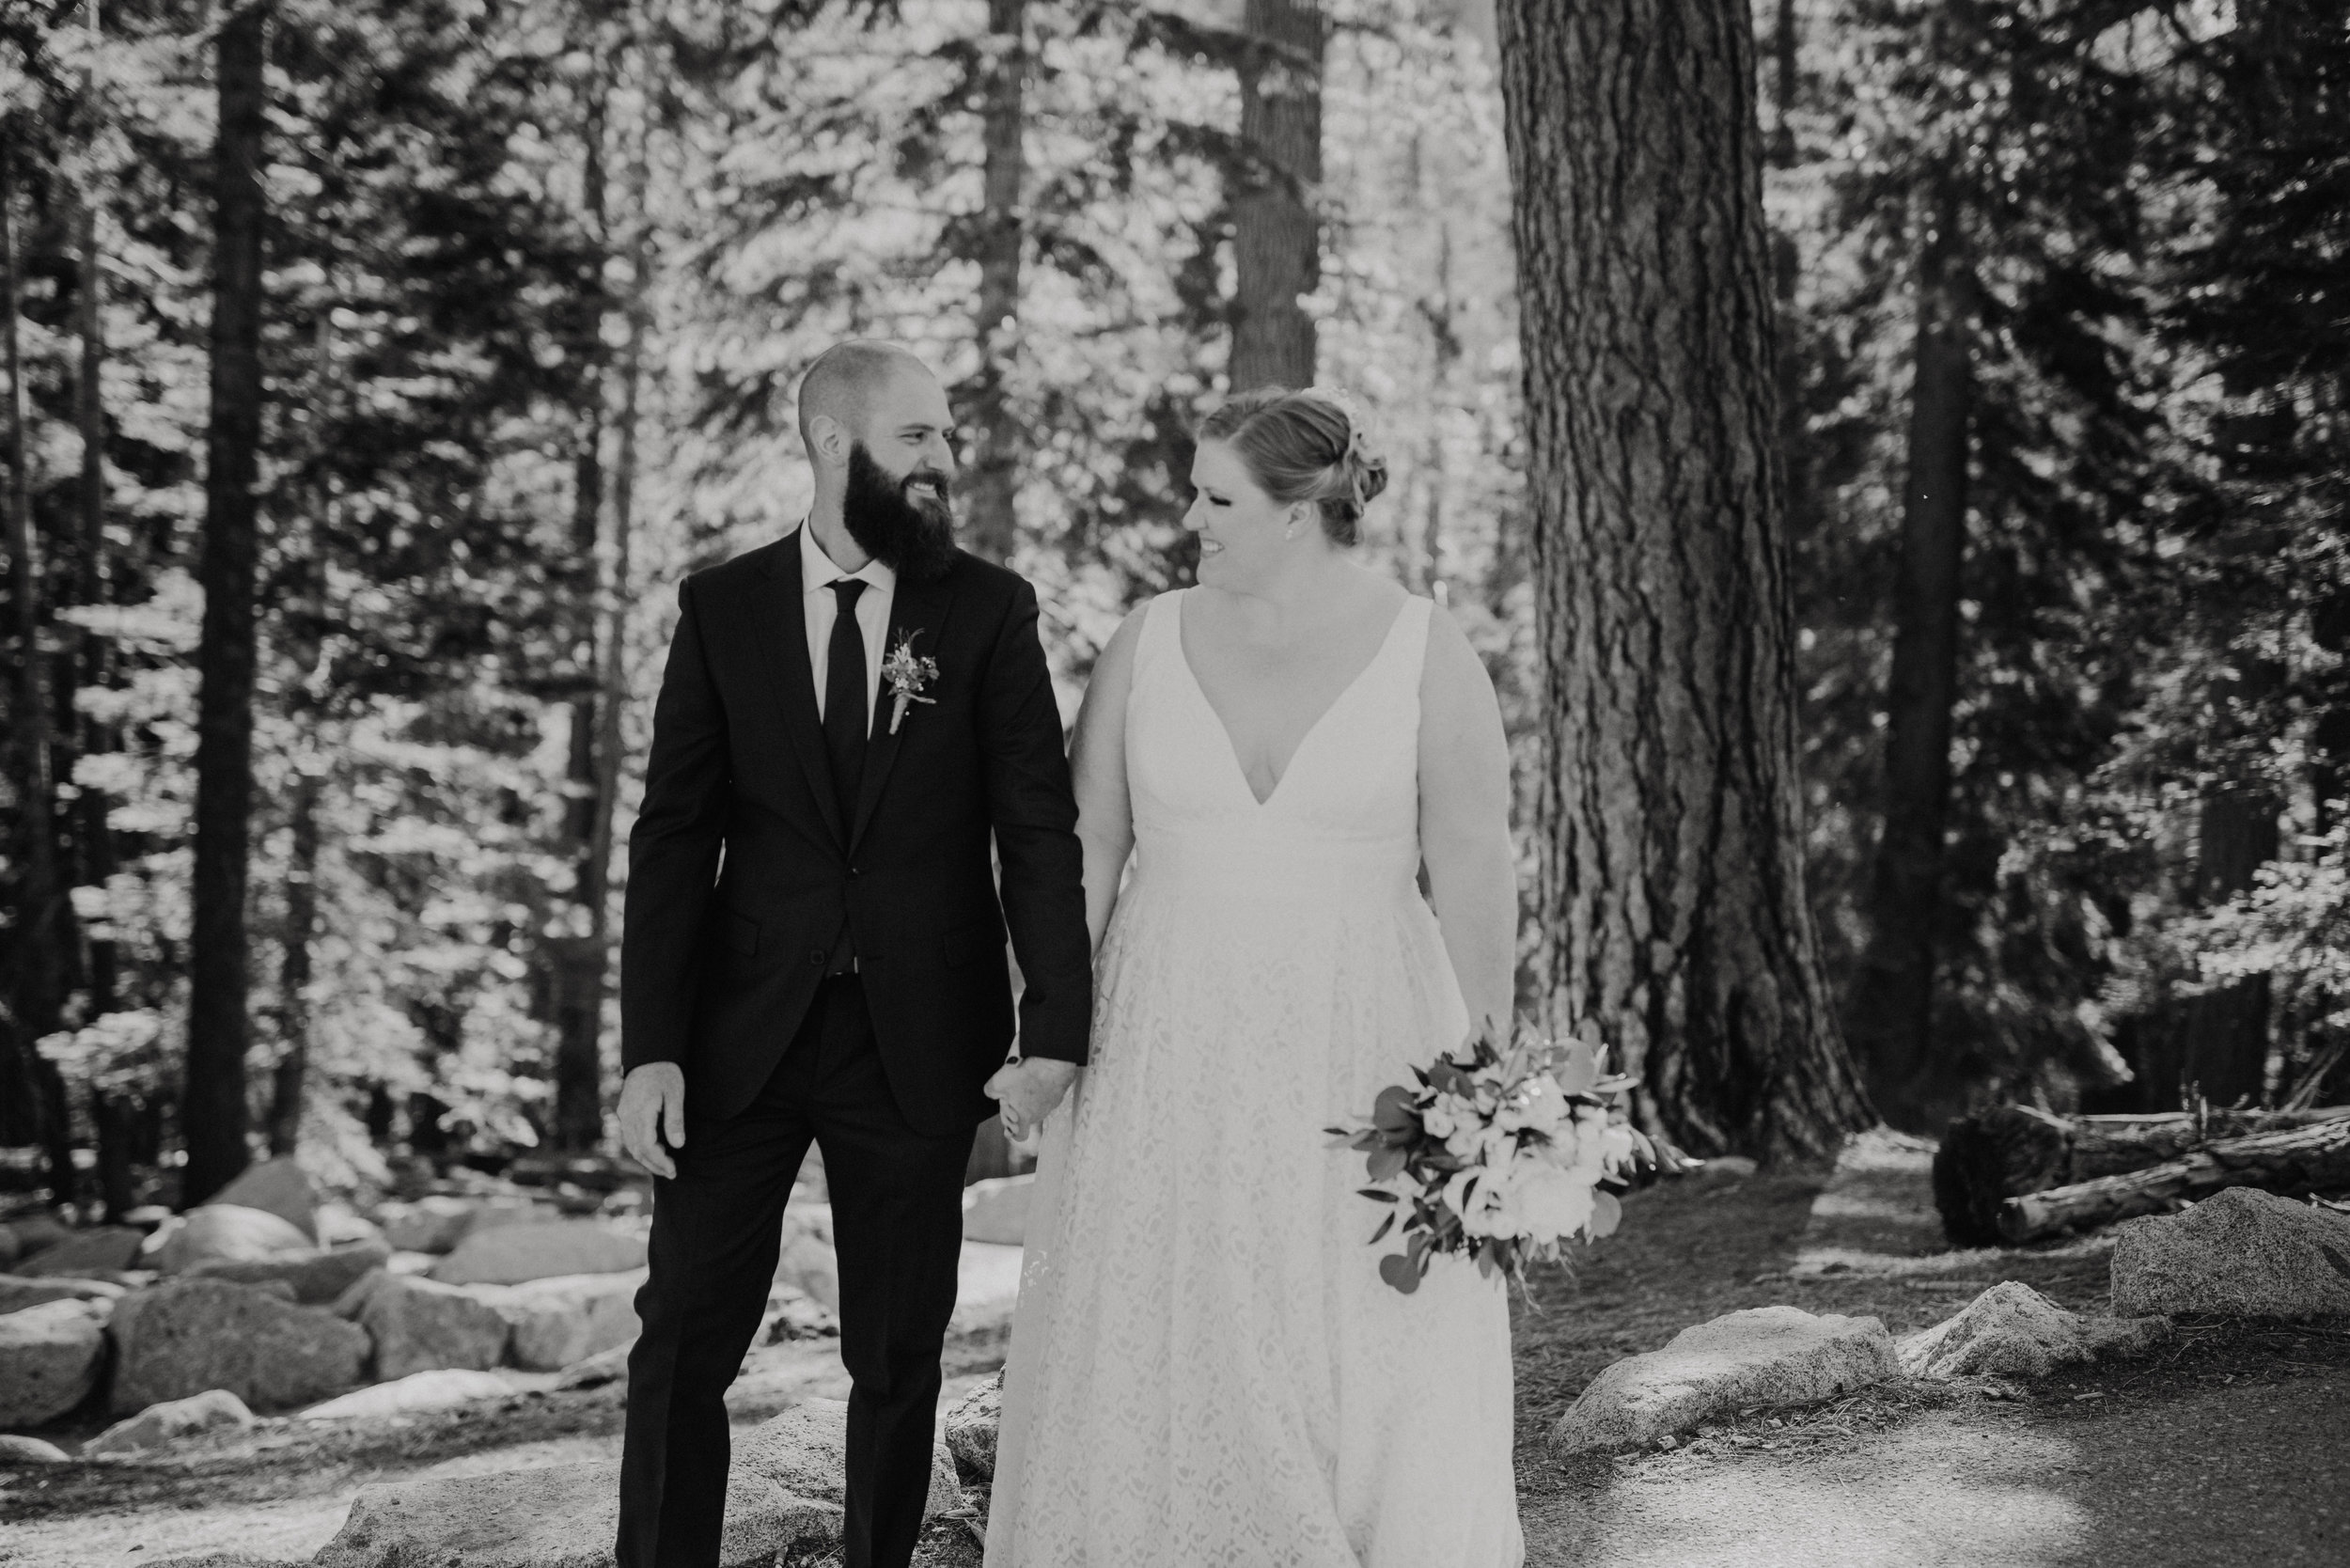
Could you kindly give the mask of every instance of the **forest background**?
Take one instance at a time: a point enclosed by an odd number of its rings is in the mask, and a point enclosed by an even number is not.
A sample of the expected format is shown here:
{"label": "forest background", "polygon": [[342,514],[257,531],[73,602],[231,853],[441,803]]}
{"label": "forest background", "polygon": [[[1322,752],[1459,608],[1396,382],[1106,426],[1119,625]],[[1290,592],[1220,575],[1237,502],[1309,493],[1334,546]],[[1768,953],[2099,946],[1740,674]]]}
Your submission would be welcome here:
{"label": "forest background", "polygon": [[[941,370],[964,419],[964,541],[1034,578],[1066,713],[1123,611],[1188,577],[1187,431],[1220,395],[1265,382],[1346,385],[1372,408],[1394,473],[1361,554],[1463,620],[1500,687],[1520,769],[1527,1006],[1555,1023],[1596,1014],[1643,1079],[1635,1115],[1690,1152],[1802,1153],[1876,1111],[1911,1128],[2002,1098],[2066,1110],[2349,1100],[2350,650],[2350,23],[2328,0],[1668,0],[1627,8],[1661,35],[1587,37],[1547,0],[0,0],[0,246],[6,265],[5,1012],[0,1015],[0,1178],[93,1212],[200,1200],[265,1146],[340,1186],[382,1186],[397,1162],[602,1148],[617,1087],[615,966],[622,858],[678,579],[791,526],[809,492],[791,394],[813,353],[852,334],[901,340]],[[1791,714],[1783,779],[1745,780],[1622,717],[1609,774],[1576,690],[1614,696],[1575,628],[1669,592],[1608,543],[1545,418],[1609,406],[1574,341],[1734,315],[1738,290],[1629,246],[1557,255],[1543,192],[1606,163],[1665,232],[1701,189],[1760,203],[1767,352],[1731,363],[1764,443],[1650,458],[1755,474],[1760,552],[1657,626],[1704,713],[1769,687]],[[1608,820],[1676,824],[1703,795],[1751,792],[1800,873],[1794,910],[1610,848]],[[1724,104],[1725,162],[1689,173],[1653,132],[1675,101]],[[1762,624],[1759,676],[1710,666],[1708,613]],[[1639,548],[1704,554],[1712,517],[1649,516]],[[1721,956],[1762,915],[1790,932],[1778,956]],[[1804,977],[1776,1043],[1741,1023]],[[1554,286],[1602,258],[1620,290]]]}

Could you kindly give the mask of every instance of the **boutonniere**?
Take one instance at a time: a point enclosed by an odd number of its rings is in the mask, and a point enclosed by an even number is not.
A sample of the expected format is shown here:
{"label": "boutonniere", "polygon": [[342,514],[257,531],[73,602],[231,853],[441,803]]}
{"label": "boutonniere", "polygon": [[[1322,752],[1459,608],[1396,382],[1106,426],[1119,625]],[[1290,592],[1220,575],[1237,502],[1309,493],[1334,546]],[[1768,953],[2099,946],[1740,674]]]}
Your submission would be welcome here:
{"label": "boutonniere", "polygon": [[937,678],[939,671],[935,660],[916,655],[913,650],[913,641],[921,632],[917,629],[906,633],[883,664],[881,674],[889,685],[893,699],[888,733],[895,735],[911,701],[933,705],[936,699],[923,694],[930,682]]}

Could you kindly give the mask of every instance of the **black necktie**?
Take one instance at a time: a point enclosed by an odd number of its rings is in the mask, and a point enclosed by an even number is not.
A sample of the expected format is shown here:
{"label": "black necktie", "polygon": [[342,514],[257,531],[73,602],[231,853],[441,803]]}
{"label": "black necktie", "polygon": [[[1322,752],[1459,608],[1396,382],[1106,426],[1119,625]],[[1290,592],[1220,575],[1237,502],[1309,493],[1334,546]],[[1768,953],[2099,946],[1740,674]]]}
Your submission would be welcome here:
{"label": "black necktie", "polygon": [[869,585],[858,578],[840,578],[829,585],[838,597],[838,613],[829,644],[823,728],[832,762],[834,780],[844,825],[854,825],[868,742],[870,724],[867,690],[867,663],[865,640],[856,617],[857,601]]}

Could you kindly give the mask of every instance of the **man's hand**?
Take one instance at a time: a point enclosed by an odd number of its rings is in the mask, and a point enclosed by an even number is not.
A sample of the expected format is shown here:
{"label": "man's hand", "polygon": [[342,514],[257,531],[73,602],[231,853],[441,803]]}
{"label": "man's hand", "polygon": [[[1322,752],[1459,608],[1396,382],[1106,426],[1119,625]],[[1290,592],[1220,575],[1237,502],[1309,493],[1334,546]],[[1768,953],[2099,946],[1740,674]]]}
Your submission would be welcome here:
{"label": "man's hand", "polygon": [[634,1069],[626,1075],[619,1106],[619,1119],[624,1149],[641,1165],[659,1178],[675,1179],[676,1164],[663,1145],[665,1137],[669,1149],[682,1148],[685,1143],[684,1114],[685,1085],[682,1067],[673,1062],[650,1062]]}
{"label": "man's hand", "polygon": [[1048,1114],[1064,1098],[1079,1069],[1075,1063],[1046,1058],[1024,1058],[1005,1064],[986,1084],[985,1092],[1001,1103],[1001,1115],[1008,1135],[1015,1140],[1024,1139],[1042,1125]]}

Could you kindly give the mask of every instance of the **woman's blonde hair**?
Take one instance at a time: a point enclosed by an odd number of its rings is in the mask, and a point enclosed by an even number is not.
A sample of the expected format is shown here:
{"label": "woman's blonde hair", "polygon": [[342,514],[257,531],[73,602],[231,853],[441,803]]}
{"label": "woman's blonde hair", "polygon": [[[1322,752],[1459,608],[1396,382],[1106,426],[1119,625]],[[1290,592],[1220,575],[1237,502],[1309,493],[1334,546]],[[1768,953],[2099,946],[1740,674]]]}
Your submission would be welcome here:
{"label": "woman's blonde hair", "polygon": [[1324,389],[1264,388],[1233,396],[1210,414],[1198,429],[1199,441],[1219,440],[1232,447],[1260,488],[1277,503],[1314,502],[1325,534],[1338,545],[1356,543],[1362,511],[1386,486],[1386,463],[1372,447],[1362,416],[1346,395]]}

